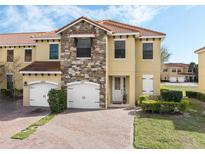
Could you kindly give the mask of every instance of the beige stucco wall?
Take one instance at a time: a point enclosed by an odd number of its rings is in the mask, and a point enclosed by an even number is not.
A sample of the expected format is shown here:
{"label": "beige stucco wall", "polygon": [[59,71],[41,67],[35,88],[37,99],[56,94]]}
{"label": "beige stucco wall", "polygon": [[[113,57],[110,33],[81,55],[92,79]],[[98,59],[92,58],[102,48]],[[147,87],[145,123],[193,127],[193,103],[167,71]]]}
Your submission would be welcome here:
{"label": "beige stucco wall", "polygon": [[201,92],[205,92],[205,50],[203,51],[201,51],[198,55],[198,61],[199,75],[199,89]]}
{"label": "beige stucco wall", "polygon": [[[1,88],[5,88],[5,90],[7,86],[6,83],[6,74],[9,73],[13,72],[14,69],[12,69],[13,67],[13,65],[20,64],[20,66],[15,72],[15,78],[14,76],[15,82],[15,88],[20,89],[22,89],[22,76],[19,72],[19,68],[20,69],[26,66],[32,62],[26,62],[24,61],[25,53],[25,49],[32,49],[32,60],[33,62],[35,58],[35,54],[36,48],[32,46],[33,47],[17,47],[7,48],[0,48],[0,63],[1,63],[5,66],[3,70],[3,75],[0,77],[5,80],[1,80],[0,85]],[[10,50],[8,49],[13,49],[14,51],[14,61],[17,61],[14,63],[10,62],[7,62],[7,50]]]}
{"label": "beige stucco wall", "polygon": [[[49,44],[54,44],[52,43],[59,44],[59,59],[60,57],[60,41],[58,40],[54,40],[46,41],[48,40],[44,40],[42,41],[37,41],[36,46],[28,47],[29,46],[23,47],[24,46],[18,47],[10,47],[12,48],[6,47],[0,48],[0,64],[3,64],[7,67],[5,68],[11,67],[12,65],[12,63],[8,63],[7,60],[7,50],[12,49],[14,49],[14,59],[20,58],[19,59],[18,63],[22,64],[21,65],[20,69],[32,63],[30,62],[24,62],[25,54],[25,49],[31,48],[32,50],[32,62],[37,61],[53,61],[49,59]],[[15,84],[15,88],[20,89],[22,89],[22,76],[19,72],[19,70],[16,70]],[[6,80],[0,80],[0,87],[4,89],[5,88],[7,87],[6,82]],[[8,69],[5,69],[4,74],[4,75],[0,77],[6,79],[6,74],[9,73]],[[57,60],[59,60],[58,58]]]}
{"label": "beige stucco wall", "polygon": [[[25,75],[23,78],[22,84],[24,85],[23,88],[23,105],[25,106],[29,106],[29,85],[28,85],[30,82],[39,81],[48,81],[58,83],[59,89],[61,85],[61,75],[49,75],[51,76],[45,75],[44,76],[38,75],[39,76],[31,75],[32,76]],[[26,81],[27,85],[26,86],[24,84]]]}
{"label": "beige stucco wall", "polygon": [[[153,40],[152,39],[145,41],[147,40],[142,40],[134,38],[133,36],[129,36],[128,38],[126,37],[122,37],[121,39],[126,41],[126,58],[124,59],[115,59],[114,56],[114,39],[118,40],[120,38],[116,37],[117,38],[109,37],[108,40],[108,44],[109,42],[108,49],[108,75],[111,76],[126,76],[127,89],[128,93],[128,103],[132,106],[133,106],[138,98],[142,93],[142,79],[143,75],[153,75],[154,77],[154,94],[159,96],[160,92],[160,71],[161,67],[160,48],[161,40],[157,39]],[[143,47],[142,46],[143,42],[153,42],[153,59],[151,60],[144,60],[142,59],[142,55]],[[112,98],[111,96],[111,92],[109,92],[109,102],[110,102]],[[109,80],[108,84],[109,84],[113,83]],[[107,86],[111,88],[111,85]]]}
{"label": "beige stucco wall", "polygon": [[[142,80],[143,75],[154,75],[153,84],[154,95],[159,95],[160,93],[160,77],[161,63],[161,59],[160,48],[161,40],[157,39],[153,40],[151,39],[146,41],[144,40],[138,40],[140,39],[136,40],[136,94],[137,100],[142,93],[142,84],[143,78]],[[143,60],[142,58],[143,52],[143,43],[149,43],[147,42],[152,42],[153,44],[153,59],[151,60]]]}
{"label": "beige stucco wall", "polygon": [[48,45],[53,44],[59,44],[59,53],[58,55],[60,59],[61,48],[60,43],[60,42],[61,41],[57,40],[52,41],[52,40],[48,42],[47,40],[43,40],[41,41],[42,40],[36,42],[36,50],[35,57],[35,61],[49,61],[47,60],[51,61],[51,59],[49,59],[49,54],[50,48],[49,50],[50,46]]}

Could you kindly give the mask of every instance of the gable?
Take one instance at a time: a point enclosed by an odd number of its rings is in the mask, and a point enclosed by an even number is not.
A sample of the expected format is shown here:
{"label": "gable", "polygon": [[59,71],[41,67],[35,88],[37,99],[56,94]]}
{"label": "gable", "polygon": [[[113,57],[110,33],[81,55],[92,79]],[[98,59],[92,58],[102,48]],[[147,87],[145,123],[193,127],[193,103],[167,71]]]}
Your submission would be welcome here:
{"label": "gable", "polygon": [[63,27],[56,31],[58,32],[55,33],[59,34],[63,32],[73,26],[83,21],[84,22],[86,22],[96,27],[100,28],[100,29],[105,31],[109,33],[111,33],[113,32],[109,29],[101,25],[96,22],[93,21],[89,19],[84,17],[81,17],[77,19],[67,25]]}

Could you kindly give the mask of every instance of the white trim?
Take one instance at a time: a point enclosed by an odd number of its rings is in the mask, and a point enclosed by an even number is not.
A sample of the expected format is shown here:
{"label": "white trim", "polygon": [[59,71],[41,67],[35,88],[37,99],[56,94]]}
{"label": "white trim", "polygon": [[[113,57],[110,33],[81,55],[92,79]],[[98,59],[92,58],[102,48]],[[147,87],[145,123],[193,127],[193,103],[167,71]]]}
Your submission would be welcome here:
{"label": "white trim", "polygon": [[16,44],[6,45],[2,45],[0,44],[1,47],[6,47],[13,46],[11,47],[16,46],[36,46],[36,44]]}
{"label": "white trim", "polygon": [[95,26],[106,31],[107,31],[107,32],[112,34],[112,31],[110,31],[92,22],[91,22],[84,18],[82,18],[69,25],[65,27],[61,30],[56,33],[57,34],[59,34],[65,30],[80,22],[83,20],[89,23],[90,24]]}
{"label": "white trim", "polygon": [[45,38],[41,37],[43,38],[39,37],[34,37],[30,39],[37,40],[57,40],[55,39],[60,40],[61,38],[62,37],[57,37],[49,38]]}
{"label": "white trim", "polygon": [[60,42],[49,42],[49,44],[58,44],[60,47]]}
{"label": "white trim", "polygon": [[60,71],[20,71],[20,74],[24,74],[22,73],[27,74],[62,74],[62,72]]}
{"label": "white trim", "polygon": [[36,81],[32,81],[27,84],[30,85],[40,83],[49,83],[54,85],[58,85],[58,83],[50,81],[45,80],[47,81],[42,80],[38,80]]}
{"label": "white trim", "polygon": [[76,59],[81,60],[91,59],[91,57],[81,57],[83,58],[79,57],[76,57]]}
{"label": "white trim", "polygon": [[111,35],[114,36],[121,36],[132,35],[139,36],[141,34],[138,32],[134,32],[136,33],[115,33]]}
{"label": "white trim", "polygon": [[146,40],[148,41],[145,40],[140,41],[143,43],[153,43],[154,45],[154,41],[152,40]]}
{"label": "white trim", "polygon": [[97,36],[94,34],[72,34],[71,33],[70,38],[93,38]]}
{"label": "white trim", "polygon": [[14,75],[14,73],[6,73],[6,75]]}
{"label": "white trim", "polygon": [[142,36],[138,38],[165,38],[165,36],[163,35],[159,35],[157,36]]}
{"label": "white trim", "polygon": [[128,39],[122,38],[118,38],[114,39],[114,41],[126,41]]}
{"label": "white trim", "polygon": [[100,84],[92,82],[90,82],[82,80],[83,81],[79,81],[67,83],[67,86],[70,86],[78,84],[87,84],[94,85],[98,87],[100,87]]}

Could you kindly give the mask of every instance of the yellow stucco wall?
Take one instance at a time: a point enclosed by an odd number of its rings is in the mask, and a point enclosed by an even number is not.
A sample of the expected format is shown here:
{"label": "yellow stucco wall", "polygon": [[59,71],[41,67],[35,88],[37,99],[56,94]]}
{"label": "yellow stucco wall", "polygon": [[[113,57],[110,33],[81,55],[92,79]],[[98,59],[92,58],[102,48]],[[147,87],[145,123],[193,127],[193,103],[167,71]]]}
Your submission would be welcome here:
{"label": "yellow stucco wall", "polygon": [[201,92],[205,92],[205,50],[202,50],[198,55],[198,62],[199,76],[199,89]]}
{"label": "yellow stucco wall", "polygon": [[[14,59],[19,59],[18,63],[22,64],[21,65],[20,69],[32,63],[30,62],[26,62],[24,61],[25,55],[25,49],[31,48],[32,50],[32,62],[37,61],[54,61],[49,59],[49,44],[54,44],[52,43],[59,44],[59,58],[60,56],[60,49],[61,49],[59,40],[54,40],[46,41],[48,40],[45,40],[41,41],[37,41],[36,46],[28,47],[29,46],[23,47],[24,46],[18,47],[10,47],[12,48],[6,47],[0,48],[0,64],[4,64],[6,66],[4,71],[4,75],[0,77],[6,79],[6,74],[9,73],[10,73],[7,68],[12,66],[12,63],[8,63],[7,60],[7,50],[12,49],[14,50]],[[20,89],[22,89],[22,76],[19,72],[19,70],[16,70],[15,84],[15,88]],[[6,82],[6,80],[0,80],[0,87],[4,89],[5,88],[7,87]],[[57,60],[59,60],[58,58]]]}
{"label": "yellow stucco wall", "polygon": [[[136,39],[132,36],[127,37],[120,37],[122,38],[114,37],[116,38],[110,37],[108,39],[109,44],[108,47],[108,61],[109,59],[108,66],[109,64],[108,71],[108,75],[111,76],[126,76],[126,83],[128,83],[127,87],[128,95],[128,103],[132,106],[133,106],[138,98],[142,93],[142,79],[143,75],[153,75],[154,77],[153,85],[154,89],[154,94],[159,96],[160,92],[160,71],[161,67],[160,48],[161,40],[157,39],[153,40],[151,39],[146,41],[147,40],[142,40]],[[115,59],[114,56],[114,40],[118,40],[121,39],[126,41],[126,58],[124,59]],[[151,60],[143,60],[142,57],[143,46],[142,46],[144,42],[146,43],[151,42],[153,43],[153,59]],[[107,98],[110,98],[109,100],[110,102],[112,97],[111,97],[111,93],[109,93],[110,96]],[[107,87],[111,87],[110,85]],[[111,84],[111,82],[108,83]]]}
{"label": "yellow stucco wall", "polygon": [[[56,75],[49,75],[51,76],[46,75],[42,76],[40,75],[36,75],[38,76],[32,75],[31,76],[25,75],[23,78],[23,83],[22,81],[23,85],[25,82],[28,84],[31,82],[38,81],[48,81],[58,83],[59,89],[61,85],[61,75],[57,74],[59,75],[54,76]],[[23,88],[23,105],[25,106],[29,106],[29,85],[26,85],[26,87],[24,84]]]}
{"label": "yellow stucco wall", "polygon": [[[32,61],[34,61],[35,54],[36,48],[32,46],[33,47],[18,47],[4,48],[6,47],[0,48],[0,64],[1,62],[4,66],[2,78],[5,80],[1,80],[0,85],[1,88],[5,88],[5,90],[7,86],[6,83],[6,75],[13,72],[14,71],[13,66],[19,64],[20,64],[20,66],[15,72],[15,78],[14,76],[15,82],[15,88],[20,89],[22,89],[22,76],[19,72],[19,68],[20,69],[26,66],[32,62],[25,62],[25,49],[32,49]],[[14,61],[17,61],[13,63],[11,62],[7,62],[7,50],[10,50],[8,49],[13,49],[14,51]]]}

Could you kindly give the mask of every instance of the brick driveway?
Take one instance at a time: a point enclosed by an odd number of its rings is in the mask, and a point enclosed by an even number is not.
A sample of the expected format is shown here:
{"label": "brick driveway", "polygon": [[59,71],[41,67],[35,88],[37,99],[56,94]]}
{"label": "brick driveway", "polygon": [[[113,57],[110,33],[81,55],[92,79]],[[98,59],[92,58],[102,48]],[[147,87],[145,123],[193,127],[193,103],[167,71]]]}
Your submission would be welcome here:
{"label": "brick driveway", "polygon": [[25,140],[22,141],[18,140],[14,140],[9,138],[13,133],[24,128],[34,121],[40,118],[43,115],[33,116],[25,116],[14,119],[0,120],[1,124],[3,122],[0,126],[0,132],[5,132],[0,135],[0,148],[132,148],[132,139],[133,121],[134,115],[133,117],[134,110],[118,109],[100,110],[68,110],[63,113],[58,115],[51,121],[47,124],[39,128],[35,133]]}
{"label": "brick driveway", "polygon": [[15,141],[9,138],[15,133],[25,128],[30,124],[36,121],[44,116],[49,113],[48,109],[40,109],[36,107],[22,107],[22,100],[15,101],[15,102],[12,100],[0,100],[0,148],[18,148],[18,146]]}

